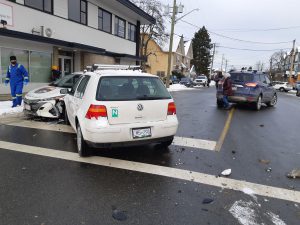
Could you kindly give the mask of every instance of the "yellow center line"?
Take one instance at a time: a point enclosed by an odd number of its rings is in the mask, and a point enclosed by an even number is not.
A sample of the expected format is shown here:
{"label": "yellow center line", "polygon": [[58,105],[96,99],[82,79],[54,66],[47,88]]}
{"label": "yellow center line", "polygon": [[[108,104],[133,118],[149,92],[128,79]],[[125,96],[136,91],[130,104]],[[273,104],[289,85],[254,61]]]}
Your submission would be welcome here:
{"label": "yellow center line", "polygon": [[220,151],[222,147],[228,132],[230,127],[233,116],[235,109],[236,108],[232,108],[229,113],[229,115],[226,121],[225,126],[223,130],[219,139],[215,148],[215,151],[219,152]]}

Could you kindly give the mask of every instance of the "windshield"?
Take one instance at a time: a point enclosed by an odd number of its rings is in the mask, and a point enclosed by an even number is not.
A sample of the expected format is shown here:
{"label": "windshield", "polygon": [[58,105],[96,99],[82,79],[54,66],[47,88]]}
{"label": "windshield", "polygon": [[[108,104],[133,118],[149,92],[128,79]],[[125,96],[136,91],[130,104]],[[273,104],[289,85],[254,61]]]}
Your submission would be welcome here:
{"label": "windshield", "polygon": [[206,76],[200,76],[196,79],[206,79]]}
{"label": "windshield", "polygon": [[98,87],[97,95],[96,99],[99,101],[124,101],[145,100],[153,100],[168,99],[172,99],[169,93],[165,87],[160,79],[155,77],[127,77],[123,76],[121,77],[105,77],[101,78]]}
{"label": "windshield", "polygon": [[76,82],[80,76],[81,75],[77,74],[75,75],[68,75],[61,78],[57,80],[50,84],[52,86],[67,88],[71,88]]}

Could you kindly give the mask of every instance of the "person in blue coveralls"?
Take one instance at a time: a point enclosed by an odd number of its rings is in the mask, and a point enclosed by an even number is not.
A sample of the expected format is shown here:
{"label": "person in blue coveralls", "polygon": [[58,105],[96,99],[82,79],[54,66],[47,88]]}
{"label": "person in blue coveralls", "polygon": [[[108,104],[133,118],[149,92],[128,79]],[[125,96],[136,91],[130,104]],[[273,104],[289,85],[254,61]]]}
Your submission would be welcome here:
{"label": "person in blue coveralls", "polygon": [[17,61],[16,56],[10,56],[10,63],[11,63],[8,68],[5,83],[6,87],[7,86],[9,82],[10,84],[11,93],[13,105],[12,106],[13,108],[19,106],[21,106],[22,100],[23,85],[27,85],[29,81],[28,74],[26,70],[23,65],[17,63]]}

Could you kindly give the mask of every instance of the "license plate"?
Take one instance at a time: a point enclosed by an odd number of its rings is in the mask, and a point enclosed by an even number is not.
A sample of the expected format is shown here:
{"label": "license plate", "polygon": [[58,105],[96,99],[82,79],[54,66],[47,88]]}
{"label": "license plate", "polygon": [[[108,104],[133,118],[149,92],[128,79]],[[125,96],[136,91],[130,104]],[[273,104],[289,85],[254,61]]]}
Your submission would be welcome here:
{"label": "license plate", "polygon": [[29,111],[31,110],[31,109],[30,105],[26,104],[24,104],[24,108]]}
{"label": "license plate", "polygon": [[237,87],[232,87],[233,92],[234,91],[237,91]]}
{"label": "license plate", "polygon": [[134,139],[142,138],[151,137],[151,128],[135,128],[137,129],[132,129],[132,134]]}

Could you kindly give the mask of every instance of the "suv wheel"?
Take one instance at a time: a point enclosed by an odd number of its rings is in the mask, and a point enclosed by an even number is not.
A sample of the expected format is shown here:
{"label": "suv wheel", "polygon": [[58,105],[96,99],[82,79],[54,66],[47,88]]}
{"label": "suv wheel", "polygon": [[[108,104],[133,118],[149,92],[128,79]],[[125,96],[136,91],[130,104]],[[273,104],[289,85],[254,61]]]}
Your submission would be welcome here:
{"label": "suv wheel", "polygon": [[280,86],[279,91],[284,92],[285,90],[282,86],[281,88]]}
{"label": "suv wheel", "polygon": [[78,122],[77,129],[77,144],[78,154],[82,157],[84,157],[88,155],[88,146],[84,139],[82,135],[81,128]]}
{"label": "suv wheel", "polygon": [[274,95],[271,101],[266,104],[270,107],[274,107],[277,103],[278,99],[277,97],[277,94],[274,94]]}
{"label": "suv wheel", "polygon": [[255,105],[254,105],[256,110],[259,111],[261,109],[262,103],[262,96],[260,95],[255,103]]}

